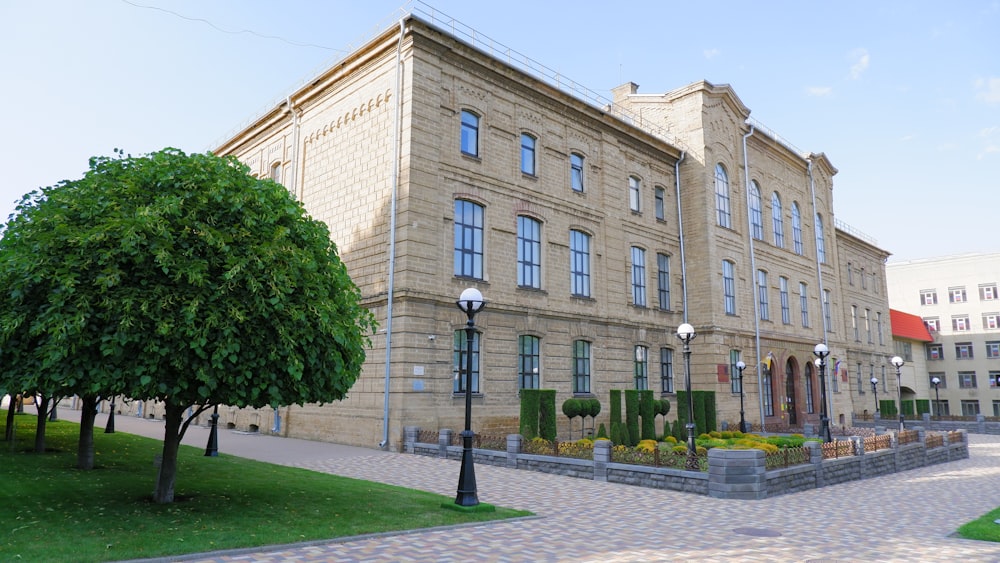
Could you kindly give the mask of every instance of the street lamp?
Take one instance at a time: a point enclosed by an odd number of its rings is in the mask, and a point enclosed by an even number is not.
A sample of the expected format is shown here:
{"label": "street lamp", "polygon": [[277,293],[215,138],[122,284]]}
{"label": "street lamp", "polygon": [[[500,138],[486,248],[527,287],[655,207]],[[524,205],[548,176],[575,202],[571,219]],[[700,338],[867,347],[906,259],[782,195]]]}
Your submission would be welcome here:
{"label": "street lamp", "polygon": [[904,415],[902,411],[902,398],[901,375],[900,369],[904,362],[902,358],[898,356],[895,356],[891,358],[890,362],[896,369],[898,393],[899,411],[899,431],[904,431]]}
{"label": "street lamp", "polygon": [[879,406],[877,394],[877,390],[878,378],[873,376],[870,380],[872,385],[872,389],[874,394],[875,404],[876,409],[875,412],[877,415],[879,412]]}
{"label": "street lamp", "polygon": [[677,330],[677,337],[683,342],[683,352],[685,364],[686,387],[686,391],[688,406],[688,422],[686,423],[688,454],[686,464],[686,469],[700,471],[695,443],[695,430],[691,375],[690,360],[690,343],[696,336],[695,330],[691,324],[687,323],[682,323]]}
{"label": "street lamp", "polygon": [[746,433],[747,431],[744,413],[744,401],[743,378],[743,372],[746,366],[745,362],[741,360],[736,363],[736,366],[738,373],[737,378],[739,383],[740,401],[740,422],[739,429],[741,433]]}
{"label": "street lamp", "polygon": [[218,404],[214,404],[213,413],[210,417],[211,420],[209,437],[206,448],[205,456],[214,457],[218,456]]}
{"label": "street lamp", "polygon": [[462,293],[456,304],[467,316],[466,335],[465,396],[465,428],[461,434],[463,441],[463,450],[460,474],[455,504],[465,507],[473,507],[479,504],[478,500],[472,448],[472,440],[474,435],[471,429],[472,381],[473,363],[473,345],[475,336],[477,332],[474,321],[474,316],[484,308],[485,302],[480,291],[475,288],[467,288]]}
{"label": "street lamp", "polygon": [[934,385],[935,391],[935,412],[938,419],[940,420],[940,411],[939,390],[939,386],[941,382],[940,378],[935,376],[931,379],[931,383]]}
{"label": "street lamp", "polygon": [[823,343],[819,343],[814,348],[813,354],[817,356],[817,364],[819,371],[821,399],[820,434],[824,442],[828,442],[832,441],[829,426],[829,421],[827,411],[827,406],[825,386],[825,375],[826,359],[829,354],[829,348]]}

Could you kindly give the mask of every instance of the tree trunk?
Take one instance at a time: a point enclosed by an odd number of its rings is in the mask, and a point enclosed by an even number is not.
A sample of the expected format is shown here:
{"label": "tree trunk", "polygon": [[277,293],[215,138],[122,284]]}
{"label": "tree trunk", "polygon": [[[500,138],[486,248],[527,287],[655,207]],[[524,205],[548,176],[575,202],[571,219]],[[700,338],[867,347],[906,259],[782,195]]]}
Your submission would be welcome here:
{"label": "tree trunk", "polygon": [[174,490],[177,468],[177,457],[181,436],[180,432],[184,410],[183,406],[173,404],[169,400],[165,402],[165,430],[162,453],[156,487],[153,496],[154,503],[171,503],[174,499]]}
{"label": "tree trunk", "polygon": [[37,412],[38,410],[34,450],[37,453],[44,453],[46,449],[45,446],[45,431],[48,418],[48,407],[50,402],[50,398],[43,395],[40,401],[37,405]]}
{"label": "tree trunk", "polygon": [[78,446],[78,460],[77,465],[78,469],[89,470],[94,468],[94,427],[96,416],[96,407],[98,401],[96,396],[83,396],[82,401],[80,420],[80,426]]}
{"label": "tree trunk", "polygon": [[14,423],[17,399],[12,393],[6,418],[5,441],[10,442],[14,439]]}

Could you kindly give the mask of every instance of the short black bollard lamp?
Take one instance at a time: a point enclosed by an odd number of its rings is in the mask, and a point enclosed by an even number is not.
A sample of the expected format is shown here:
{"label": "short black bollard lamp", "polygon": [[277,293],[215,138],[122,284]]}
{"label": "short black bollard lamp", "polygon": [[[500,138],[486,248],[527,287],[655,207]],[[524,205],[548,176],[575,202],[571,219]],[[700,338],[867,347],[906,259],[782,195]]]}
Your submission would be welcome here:
{"label": "short black bollard lamp", "polygon": [[108,418],[106,424],[105,433],[115,433],[115,408],[116,410],[115,398],[113,395],[110,400],[110,408]]}
{"label": "short black bollard lamp", "polygon": [[687,323],[682,323],[677,330],[677,337],[683,342],[683,351],[685,366],[686,391],[688,407],[687,412],[688,420],[686,424],[688,452],[685,469],[689,470],[700,471],[700,465],[697,458],[697,452],[695,442],[695,429],[691,374],[690,361],[690,343],[696,336],[695,330],[691,324]]}
{"label": "short black bollard lamp", "polygon": [[737,375],[740,397],[740,420],[739,429],[742,434],[748,432],[745,420],[744,405],[743,372],[747,365],[741,360],[736,363]]}
{"label": "short black bollard lamp", "polygon": [[935,413],[936,417],[940,420],[941,413],[940,412],[939,386],[941,382],[940,378],[935,376],[931,379],[931,383],[934,385],[935,391]]}
{"label": "short black bollard lamp", "polygon": [[829,420],[827,412],[827,404],[825,384],[825,375],[826,359],[829,355],[829,349],[825,343],[819,343],[814,348],[814,354],[818,358],[817,365],[819,369],[821,400],[820,435],[824,442],[832,442],[829,426]]}
{"label": "short black bollard lamp", "polygon": [[898,356],[894,356],[889,362],[896,368],[898,394],[899,410],[899,431],[904,431],[904,416],[902,406],[902,397],[901,374],[900,369],[904,362],[902,358]]}
{"label": "short black bollard lamp", "polygon": [[873,376],[870,380],[874,396],[875,404],[875,412],[877,415],[880,411],[878,399],[877,394],[877,390],[878,378]]}
{"label": "short black bollard lamp", "polygon": [[466,334],[465,391],[465,428],[462,433],[463,449],[460,474],[455,504],[465,507],[472,507],[478,505],[477,489],[472,448],[474,434],[471,429],[472,383],[474,342],[477,331],[473,318],[485,307],[485,302],[480,291],[475,288],[467,288],[462,293],[456,304],[466,314],[468,319],[465,330]]}
{"label": "short black bollard lamp", "polygon": [[212,457],[218,456],[218,405],[216,404],[213,408],[213,413],[210,417],[211,421],[210,426],[210,431],[208,441],[206,448],[205,456]]}

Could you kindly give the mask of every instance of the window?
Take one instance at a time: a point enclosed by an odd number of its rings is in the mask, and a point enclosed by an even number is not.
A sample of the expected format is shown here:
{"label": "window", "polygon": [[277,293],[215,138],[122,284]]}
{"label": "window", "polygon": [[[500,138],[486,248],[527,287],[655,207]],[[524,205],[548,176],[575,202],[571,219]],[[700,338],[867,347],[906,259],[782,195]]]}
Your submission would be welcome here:
{"label": "window", "polygon": [[644,261],[645,251],[638,247],[631,247],[632,271],[632,299],[635,306],[646,307],[646,301],[645,263]]}
{"label": "window", "polygon": [[883,390],[884,393],[888,393],[888,379],[886,376],[886,365],[883,364],[881,367],[881,378]]}
{"label": "window", "polygon": [[997,283],[993,282],[995,283],[981,284],[979,286],[980,301],[994,301],[998,299]]}
{"label": "window", "polygon": [[866,275],[865,268],[861,268],[860,273],[861,283],[862,289],[867,289],[867,279]]}
{"label": "window", "polygon": [[993,416],[996,417],[1000,417],[1000,400],[994,400],[992,401],[993,409]]}
{"label": "window", "polygon": [[878,342],[880,346],[886,345],[885,344],[883,331],[882,318],[881,312],[876,312],[876,330],[878,337]]}
{"label": "window", "polygon": [[629,202],[630,210],[634,212],[640,212],[641,181],[637,177],[631,176],[628,178]]}
{"label": "window", "polygon": [[938,378],[939,380],[938,389],[947,389],[946,373],[942,372],[930,372],[928,375],[930,388],[932,389],[934,388],[933,379]]}
{"label": "window", "polygon": [[869,344],[873,343],[871,327],[870,316],[870,309],[865,308],[864,312],[864,316],[863,318],[867,337],[867,341]]}
{"label": "window", "polygon": [[790,305],[788,283],[788,279],[784,277],[779,277],[779,290],[782,324],[791,324],[790,317]]}
{"label": "window", "polygon": [[805,365],[804,389],[806,404],[806,413],[814,413],[815,411],[813,392],[813,365],[811,361]]}
{"label": "window", "polygon": [[762,373],[762,380],[761,385],[763,394],[762,399],[765,415],[766,416],[774,416],[774,404],[771,373],[769,369],[765,369]]}
{"label": "window", "polygon": [[852,286],[854,285],[853,274],[853,266],[851,262],[847,262],[847,276],[848,284]]}
{"label": "window", "polygon": [[980,415],[979,400],[961,400],[962,416],[970,416],[968,417],[976,416]]}
{"label": "window", "polygon": [[483,279],[483,254],[484,208],[477,204],[464,200],[455,200],[454,234],[454,276]]}
{"label": "window", "polygon": [[935,317],[931,317],[929,318],[924,318],[923,320],[924,324],[929,331],[940,331],[940,322],[939,318]]}
{"label": "window", "polygon": [[863,377],[862,366],[861,362],[857,362],[856,367],[857,383],[857,387],[859,395],[865,394],[865,382],[863,381]]}
{"label": "window", "polygon": [[816,240],[817,258],[820,263],[826,263],[824,229],[821,215],[817,213],[815,216],[815,232]]}
{"label": "window", "polygon": [[519,287],[539,289],[541,280],[540,264],[541,258],[540,230],[541,226],[540,222],[526,216],[517,216],[517,247],[518,259],[517,282]]}
{"label": "window", "polygon": [[974,359],[974,352],[972,343],[966,342],[960,342],[955,344],[956,359]]}
{"label": "window", "polygon": [[675,393],[674,388],[673,355],[673,350],[669,348],[660,348],[660,367],[661,389],[661,393]]}
{"label": "window", "polygon": [[996,341],[988,341],[985,343],[986,351],[986,357],[991,359],[995,359],[1000,358],[1000,342]]}
{"label": "window", "polygon": [[730,350],[729,366],[731,393],[736,394],[741,393],[742,385],[742,380],[736,364],[741,360],[741,352],[738,350]]}
{"label": "window", "polygon": [[724,299],[724,310],[727,315],[736,315],[736,296],[734,270],[734,263],[725,259],[722,263]]}
{"label": "window", "polygon": [[757,274],[758,296],[759,314],[761,320],[769,320],[768,286],[767,279],[767,273],[763,270],[758,270]]}
{"label": "window", "polygon": [[721,163],[716,165],[715,170],[715,186],[717,217],[718,225],[725,228],[731,228],[731,219],[730,202],[728,174]]}
{"label": "window", "polygon": [[752,181],[750,188],[750,207],[751,235],[754,239],[763,240],[763,230],[762,207],[760,188],[756,181]]}
{"label": "window", "polygon": [[540,340],[537,336],[523,335],[518,337],[518,341],[519,389],[538,389],[540,384]]}
{"label": "window", "polygon": [[903,341],[895,341],[895,348],[897,355],[901,356],[905,362],[913,362],[912,343]]}
{"label": "window", "polygon": [[829,373],[829,379],[831,383],[832,388],[832,392],[836,393],[840,392],[839,388],[839,384],[840,376],[839,378],[840,368],[840,361],[834,358],[832,361],[833,368]]}
{"label": "window", "polygon": [[957,287],[949,288],[949,301],[952,303],[963,303],[967,301],[966,291],[964,286],[962,287]]}
{"label": "window", "polygon": [[934,400],[933,402],[935,410],[935,416],[950,416],[950,412],[949,403],[947,400]]}
{"label": "window", "polygon": [[583,340],[576,340],[573,346],[573,392],[579,394],[591,393],[591,343]]}
{"label": "window", "polygon": [[[453,385],[453,393],[464,393],[466,388],[467,344],[467,335],[465,329],[454,330],[453,349],[453,363],[456,375]],[[471,393],[480,393],[479,368],[480,333],[476,332],[473,337],[472,346],[472,358]]]}
{"label": "window", "polygon": [[521,172],[532,176],[536,176],[536,137],[525,133],[521,135]]}
{"label": "window", "polygon": [[984,313],[982,317],[983,319],[983,328],[989,330],[1000,328],[1000,313],[993,312],[991,313]]}
{"label": "window", "polygon": [[461,150],[463,154],[478,157],[479,155],[478,137],[480,120],[479,116],[467,110],[461,111]]}
{"label": "window", "polygon": [[670,256],[663,254],[657,254],[657,265],[658,271],[657,275],[658,297],[658,302],[660,310],[670,310]]}
{"label": "window", "polygon": [[797,202],[792,202],[792,223],[793,249],[796,255],[803,255],[804,252],[802,239],[801,216]]}
{"label": "window", "polygon": [[270,179],[278,183],[282,182],[281,181],[282,173],[282,168],[280,162],[276,162],[271,165],[270,172]]}
{"label": "window", "polygon": [[965,332],[970,330],[970,324],[968,315],[960,315],[952,317],[952,327],[953,331],[958,332]]}
{"label": "window", "polygon": [[990,370],[988,373],[990,385],[991,389],[1000,386],[1000,371]]}
{"label": "window", "polygon": [[772,218],[774,241],[775,247],[784,248],[784,236],[782,212],[782,205],[778,193],[774,192],[772,195],[771,206],[772,204]]}
{"label": "window", "polygon": [[939,344],[926,344],[927,355],[926,360],[944,360],[943,351],[943,345]]}
{"label": "window", "polygon": [[665,221],[665,190],[661,187],[656,187],[654,190],[655,212],[655,216],[658,221]]}
{"label": "window", "polygon": [[574,192],[584,192],[584,157],[576,153],[571,153],[570,157],[571,171],[571,187]]}
{"label": "window", "polygon": [[807,286],[804,282],[799,282],[799,288],[801,317],[802,327],[809,327],[808,297]]}
{"label": "window", "polygon": [[859,328],[858,319],[858,307],[855,305],[851,305],[851,316],[852,328],[854,336],[854,341],[860,342]]}
{"label": "window", "polygon": [[824,324],[824,330],[827,332],[833,332],[832,317],[830,299],[830,290],[824,289],[823,292],[823,300],[822,304],[823,308]]}
{"label": "window", "polygon": [[571,295],[579,297],[590,297],[591,293],[590,280],[590,235],[577,230],[570,230],[570,245]]}
{"label": "window", "polygon": [[641,345],[635,346],[634,368],[635,388],[638,390],[646,390],[648,387],[648,348]]}
{"label": "window", "polygon": [[938,302],[936,290],[921,290],[920,295],[921,305],[936,305]]}

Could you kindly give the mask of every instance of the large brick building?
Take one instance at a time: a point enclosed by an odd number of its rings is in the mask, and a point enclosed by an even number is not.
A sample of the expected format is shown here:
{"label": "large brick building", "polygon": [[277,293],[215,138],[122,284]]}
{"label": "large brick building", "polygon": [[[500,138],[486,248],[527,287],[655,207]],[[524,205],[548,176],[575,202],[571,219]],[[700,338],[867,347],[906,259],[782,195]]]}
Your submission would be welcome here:
{"label": "large brick building", "polygon": [[[641,95],[636,84],[623,84],[608,101],[532,64],[514,64],[464,35],[457,21],[442,26],[411,14],[293,93],[217,149],[248,164],[255,174],[280,180],[316,218],[326,221],[349,271],[380,323],[362,375],[345,401],[333,405],[281,408],[282,434],[397,449],[403,425],[461,429],[465,396],[457,377],[465,318],[454,303],[465,287],[478,287],[489,304],[476,320],[483,332],[475,350],[473,428],[480,432],[516,431],[520,387],[557,389],[557,402],[573,396],[597,396],[606,406],[609,389],[648,388],[673,399],[685,380],[676,327],[687,320],[699,334],[692,344],[692,388],[715,391],[720,420],[739,420],[739,387],[733,377],[736,361],[745,361],[746,419],[754,424],[798,425],[819,420],[820,388],[812,350],[821,341],[830,347],[827,391],[834,425],[849,420],[855,396],[854,365],[883,367],[892,354],[883,264],[889,253],[835,221],[832,180],[837,171],[823,154],[802,153],[749,119],[750,111],[729,86],[698,82],[662,95]],[[273,413],[223,411],[224,424],[270,426]]]}

